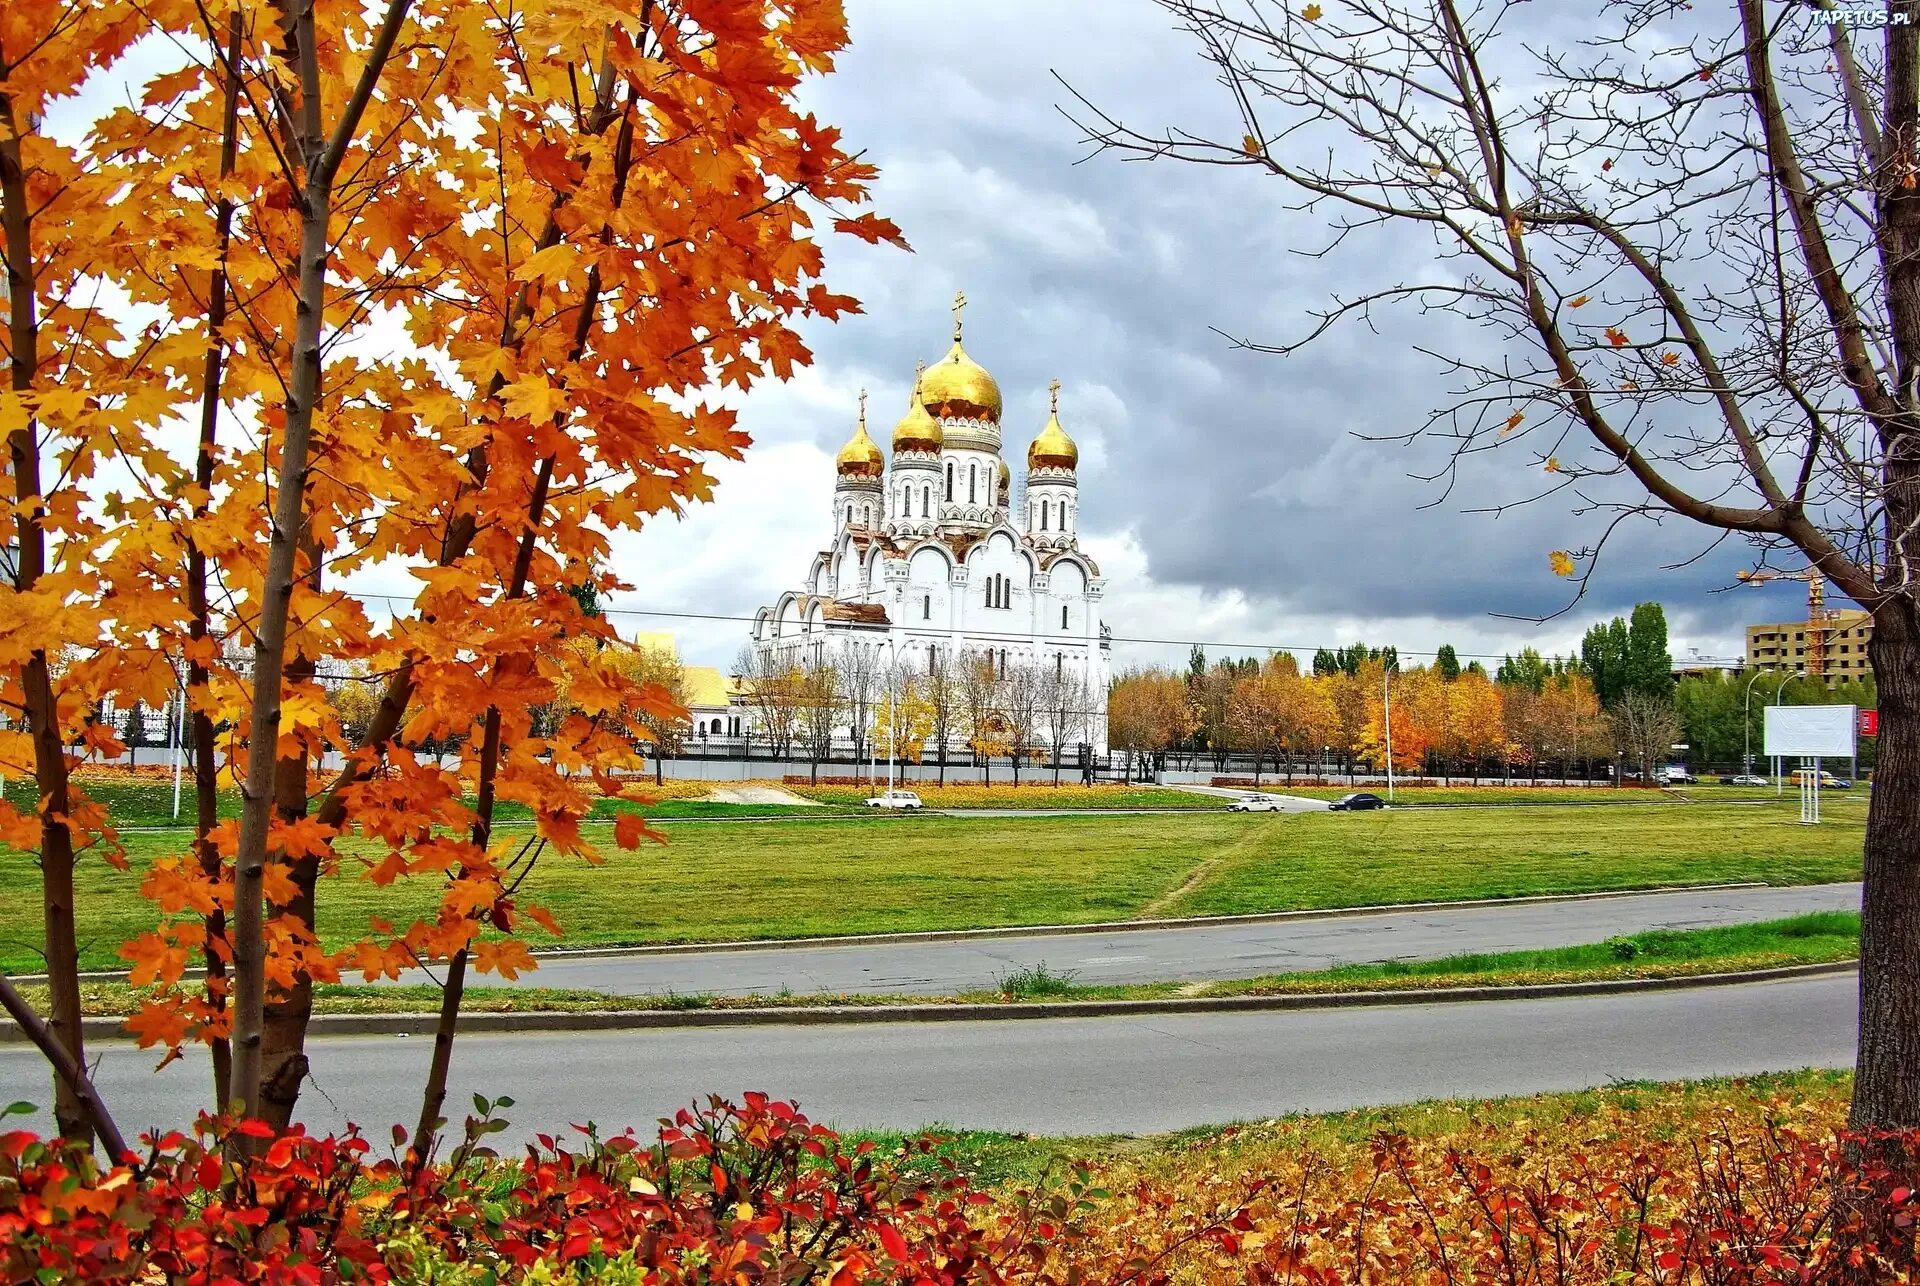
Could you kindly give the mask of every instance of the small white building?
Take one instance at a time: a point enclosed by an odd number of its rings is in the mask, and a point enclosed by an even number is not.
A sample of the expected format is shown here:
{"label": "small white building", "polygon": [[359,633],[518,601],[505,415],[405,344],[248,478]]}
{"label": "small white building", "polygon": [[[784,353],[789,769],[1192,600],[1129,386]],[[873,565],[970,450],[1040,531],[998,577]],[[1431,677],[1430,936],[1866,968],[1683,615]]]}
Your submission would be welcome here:
{"label": "small white building", "polygon": [[815,555],[802,581],[754,616],[752,645],[794,665],[831,656],[844,646],[873,647],[912,667],[943,652],[956,661],[981,655],[1001,673],[1013,666],[1036,666],[1084,683],[1089,716],[1076,739],[1105,754],[1109,648],[1101,610],[1105,587],[1096,563],[1079,548],[1078,449],[1059,421],[1059,381],[1052,385],[1052,411],[1028,444],[1018,488],[1003,454],[1002,395],[994,378],[967,354],[961,343],[961,298],[956,300],[953,346],[941,360],[921,370],[909,408],[892,430],[890,458],[868,433],[863,393],[856,431],[836,456],[831,543]]}

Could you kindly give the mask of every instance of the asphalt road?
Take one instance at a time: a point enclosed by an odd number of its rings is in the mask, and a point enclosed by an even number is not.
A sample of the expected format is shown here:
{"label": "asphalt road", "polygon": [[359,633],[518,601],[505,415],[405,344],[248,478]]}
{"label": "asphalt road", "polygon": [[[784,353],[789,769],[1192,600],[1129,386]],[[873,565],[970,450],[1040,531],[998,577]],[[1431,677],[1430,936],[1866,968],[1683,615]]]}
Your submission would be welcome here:
{"label": "asphalt road", "polygon": [[476,984],[581,988],[627,995],[816,993],[938,994],[994,987],[1009,973],[1042,964],[1083,984],[1230,979],[1325,968],[1337,964],[1430,958],[1466,952],[1516,950],[1581,944],[1654,928],[1696,928],[1784,917],[1808,911],[1858,909],[1859,884],[1663,893],[1608,898],[1161,929],[981,938],[954,941],[697,951],[645,955],[548,957],[515,985],[491,976],[473,979]]}
{"label": "asphalt road", "polygon": [[[1674,1079],[1852,1065],[1856,1032],[1856,979],[1843,976],[1612,996],[1216,1015],[952,1023],[689,1029],[616,1033],[462,1036],[455,1048],[449,1104],[458,1118],[475,1092],[513,1097],[512,1128],[493,1142],[511,1147],[537,1132],[589,1120],[641,1127],[702,1095],[760,1089],[796,1101],[814,1118],[847,1127],[917,1128],[931,1123],[1055,1134],[1145,1133],[1294,1112],[1600,1086],[1617,1079]],[[380,1147],[391,1123],[412,1120],[432,1041],[423,1037],[346,1037],[312,1041],[314,1077],[302,1095],[301,1116],[311,1128],[329,1130],[357,1120]],[[118,1042],[104,1049],[98,1080],[125,1133],[185,1122],[207,1097],[206,1059],[195,1055],[155,1075],[154,1056]],[[0,1100],[48,1101],[48,1086],[35,1050],[0,1046]]]}

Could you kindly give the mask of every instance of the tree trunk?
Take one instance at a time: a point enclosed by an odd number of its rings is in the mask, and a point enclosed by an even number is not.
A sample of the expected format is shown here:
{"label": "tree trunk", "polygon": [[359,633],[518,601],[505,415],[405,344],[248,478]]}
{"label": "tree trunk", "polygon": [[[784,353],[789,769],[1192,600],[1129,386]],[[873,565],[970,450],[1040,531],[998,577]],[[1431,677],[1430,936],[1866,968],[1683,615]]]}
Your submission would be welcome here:
{"label": "tree trunk", "polygon": [[[291,986],[265,1000],[262,1012],[260,1117],[280,1132],[288,1126],[310,1066],[303,1047],[312,1012],[314,980],[303,970],[296,972]],[[288,860],[283,853],[273,855],[288,862],[289,877],[297,892],[289,903],[271,907],[275,914],[291,917],[310,939],[315,935],[316,889],[321,861],[310,853]],[[281,758],[276,769],[274,810],[281,823],[296,823],[308,814],[307,763],[304,754],[297,753]],[[288,685],[304,685],[312,680],[316,671],[315,661],[300,650],[285,668]],[[320,550],[310,541],[302,540],[302,554],[312,560],[306,580],[315,590],[321,588]]]}
{"label": "tree trunk", "polygon": [[1915,936],[1920,920],[1920,612],[1911,601],[1894,601],[1876,610],[1869,657],[1877,680],[1880,717],[1879,760],[1870,797],[1865,847],[1860,956],[1860,1028],[1851,1115],[1855,1130],[1920,1128],[1920,943]]}
{"label": "tree trunk", "polygon": [[[286,669],[286,633],[296,574],[295,555],[306,529],[306,493],[311,429],[320,392],[320,339],[328,252],[329,192],[308,188],[300,251],[293,376],[289,390],[254,652],[246,766],[234,881],[233,1090],[248,1117],[260,1116],[264,1051],[265,959],[263,882],[270,820],[276,801],[277,744],[281,720],[281,682]],[[310,10],[302,22],[302,63],[312,59],[313,24]],[[307,131],[312,146],[319,146],[319,130]],[[318,103],[306,108],[317,116]]]}
{"label": "tree trunk", "polygon": [[[20,668],[25,720],[33,745],[35,778],[41,798],[40,853],[44,946],[50,994],[49,1038],[79,1067],[85,1067],[78,975],[74,901],[75,847],[66,819],[70,811],[68,762],[59,732],[57,706],[46,652],[35,649]],[[32,213],[36,199],[30,195],[21,152],[22,126],[31,131],[33,122],[17,120],[11,96],[0,86],[0,216],[8,269],[10,384],[15,392],[35,392],[40,370],[35,253],[32,237]],[[16,586],[21,593],[32,591],[46,570],[47,544],[36,418],[8,435],[16,500],[35,502],[18,510]],[[90,1142],[94,1128],[85,1104],[68,1079],[55,1076],[54,1116],[62,1138]]]}

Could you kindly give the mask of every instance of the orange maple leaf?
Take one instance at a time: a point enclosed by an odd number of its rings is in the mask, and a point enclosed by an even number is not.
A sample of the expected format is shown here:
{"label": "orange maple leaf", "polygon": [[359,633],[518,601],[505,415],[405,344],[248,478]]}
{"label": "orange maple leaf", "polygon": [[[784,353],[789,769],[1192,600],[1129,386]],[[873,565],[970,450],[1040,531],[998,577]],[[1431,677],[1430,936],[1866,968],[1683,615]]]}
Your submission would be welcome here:
{"label": "orange maple leaf", "polygon": [[1604,334],[1609,343],[1615,347],[1623,346],[1629,342],[1626,333],[1614,327],[1610,326],[1605,329]]}
{"label": "orange maple leaf", "polygon": [[650,831],[644,817],[637,813],[628,812],[620,814],[615,820],[614,829],[615,842],[621,849],[632,850],[638,848],[642,839],[650,837]]}
{"label": "orange maple leaf", "polygon": [[894,222],[876,214],[868,213],[856,217],[836,219],[833,226],[836,231],[852,235],[870,243],[885,241],[911,253],[912,248]]}
{"label": "orange maple leaf", "polygon": [[521,971],[531,971],[538,968],[538,963],[524,943],[516,939],[479,941],[473,948],[474,966],[477,972],[498,974],[508,980],[517,979]]}

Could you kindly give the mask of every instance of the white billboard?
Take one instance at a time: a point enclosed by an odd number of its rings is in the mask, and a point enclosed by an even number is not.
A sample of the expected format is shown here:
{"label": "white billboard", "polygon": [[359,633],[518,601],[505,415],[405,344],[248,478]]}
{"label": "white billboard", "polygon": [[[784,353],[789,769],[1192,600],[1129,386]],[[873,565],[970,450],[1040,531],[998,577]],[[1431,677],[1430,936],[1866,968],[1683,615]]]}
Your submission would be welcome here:
{"label": "white billboard", "polygon": [[1770,757],[1850,757],[1855,753],[1858,712],[1855,705],[1785,706],[1770,705],[1765,708],[1763,753]]}

